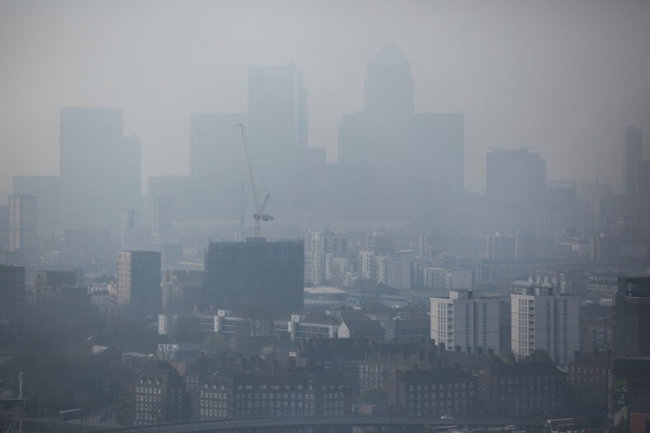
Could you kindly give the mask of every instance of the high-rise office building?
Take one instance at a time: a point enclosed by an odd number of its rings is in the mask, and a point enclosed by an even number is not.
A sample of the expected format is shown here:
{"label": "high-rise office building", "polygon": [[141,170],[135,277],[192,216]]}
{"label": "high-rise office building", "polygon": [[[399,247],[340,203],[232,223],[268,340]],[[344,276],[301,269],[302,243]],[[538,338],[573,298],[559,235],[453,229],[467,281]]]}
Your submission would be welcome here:
{"label": "high-rise office building", "polygon": [[511,348],[514,355],[520,358],[528,357],[538,350],[544,350],[557,365],[566,365],[573,360],[575,351],[579,350],[579,297],[571,295],[556,295],[551,287],[526,287],[518,294],[511,294]]}
{"label": "high-rise office building", "polygon": [[118,251],[117,256],[117,281],[118,302],[128,307],[133,314],[140,315],[155,315],[161,312],[162,306],[161,267],[161,256],[159,252],[149,251]]}
{"label": "high-rise office building", "polygon": [[530,152],[526,147],[519,149],[497,149],[490,152],[486,158],[486,193],[488,200],[503,204],[515,204],[522,205],[527,204],[531,200],[539,200],[543,195],[546,185],[546,164],[539,154]]}
{"label": "high-rise office building", "polygon": [[499,337],[500,333],[499,326],[500,303],[498,299],[475,297],[471,290],[451,290],[448,298],[436,297],[430,298],[431,338],[438,344],[444,344],[446,350],[461,350],[469,352],[490,351],[499,352]]}
{"label": "high-rise office building", "polygon": [[105,107],[99,108],[74,107],[62,109],[60,115],[60,167],[62,200],[61,205],[62,223],[65,228],[119,228],[121,212],[139,210],[140,196],[140,146],[137,138],[128,138],[123,136],[122,113],[120,109]]}
{"label": "high-rise office building", "polygon": [[37,247],[36,221],[37,219],[37,201],[35,196],[25,195],[11,195],[9,198],[9,210],[10,214],[9,218],[10,250],[18,250],[24,253],[33,253]]}
{"label": "high-rise office building", "polygon": [[[242,138],[238,124],[246,124],[246,115],[241,113],[231,114],[205,114],[197,113],[191,115],[190,124],[190,135],[191,155],[190,176],[198,178],[217,181],[222,177],[231,181],[238,179],[241,170],[245,165],[244,153],[242,145]],[[216,188],[220,185],[211,185]]]}
{"label": "high-rise office building", "polygon": [[542,206],[546,190],[546,164],[539,154],[530,152],[527,148],[519,149],[495,149],[486,155],[486,196],[493,221],[491,221],[495,228],[515,231],[522,229],[530,230],[535,212]]}
{"label": "high-rise office building", "polygon": [[368,64],[364,90],[364,111],[369,114],[386,115],[412,115],[414,111],[414,83],[411,71],[411,65],[398,48],[391,43],[387,43],[380,49],[378,53],[369,60]]}
{"label": "high-rise office building", "polygon": [[615,354],[616,358],[631,357],[650,357],[650,339],[648,335],[650,328],[650,277],[620,277],[618,281],[618,289],[615,301]]}
{"label": "high-rise office building", "polygon": [[307,96],[302,72],[293,65],[288,66],[258,67],[249,67],[248,82],[248,128],[251,156],[260,188],[267,188],[270,192],[275,214],[292,214],[296,207],[298,166],[302,152],[308,145]]}
{"label": "high-rise office building", "polygon": [[9,248],[9,241],[10,237],[9,232],[10,232],[9,225],[10,227],[9,220],[10,219],[9,212],[9,204],[0,205],[0,253],[4,250]]}
{"label": "high-rise office building", "polygon": [[[186,201],[186,196],[185,192],[191,183],[191,177],[166,175],[167,176],[154,176],[148,178],[148,188],[146,205],[148,214],[155,232],[158,225],[156,219],[160,217],[171,224],[176,222],[185,220],[188,215],[185,210],[191,207]],[[162,196],[166,196],[163,200],[166,202],[163,207],[166,214],[156,216],[156,212],[160,211],[158,200]],[[168,206],[172,206],[170,210]]]}
{"label": "high-rise office building", "polygon": [[6,320],[14,316],[17,308],[23,299],[25,292],[25,268],[21,266],[0,265],[0,320]]}
{"label": "high-rise office building", "polygon": [[628,126],[625,130],[624,153],[624,165],[623,169],[624,177],[624,194],[631,196],[635,196],[637,192],[639,164],[643,161],[643,156],[642,129],[632,126]]}
{"label": "high-rise office building", "polygon": [[246,165],[239,124],[246,124],[246,114],[192,114],[190,122],[191,163],[190,168],[190,181],[192,185],[192,190],[186,190],[184,195],[192,214],[190,218],[207,220],[216,219],[233,219],[237,217],[240,210],[241,176],[246,174],[245,169]]}
{"label": "high-rise office building", "polygon": [[59,176],[13,176],[12,181],[12,195],[30,195],[36,197],[38,206],[37,219],[36,223],[38,234],[49,234],[54,233],[60,230],[60,208],[61,200],[60,187],[61,185]]}
{"label": "high-rise office building", "polygon": [[298,311],[303,308],[304,272],[304,241],[267,241],[261,237],[241,242],[210,242],[205,255],[205,263],[206,293],[210,301],[217,307],[246,309],[253,312],[264,311],[269,313],[284,314]]}
{"label": "high-rise office building", "polygon": [[443,223],[453,220],[455,201],[464,188],[464,120],[462,114],[444,114],[414,113],[414,87],[410,64],[394,45],[388,44],[369,60],[364,92],[364,108],[361,112],[345,115],[339,125],[339,162],[342,167],[360,174],[355,186],[355,204],[358,217],[374,219],[419,219]]}

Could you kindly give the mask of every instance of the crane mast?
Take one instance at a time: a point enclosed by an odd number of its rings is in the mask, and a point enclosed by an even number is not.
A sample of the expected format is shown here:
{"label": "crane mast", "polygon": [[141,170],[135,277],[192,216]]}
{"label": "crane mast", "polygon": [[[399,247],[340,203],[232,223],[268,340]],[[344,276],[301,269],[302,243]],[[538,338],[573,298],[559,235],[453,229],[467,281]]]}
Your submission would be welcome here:
{"label": "crane mast", "polygon": [[256,183],[254,172],[251,160],[248,140],[246,128],[243,124],[239,123],[238,125],[241,131],[242,139],[249,175],[255,210],[253,217],[255,226],[255,238],[260,238],[261,228],[261,221],[272,221],[274,218],[270,215],[264,213],[267,204],[271,194],[267,192],[261,205],[260,205],[257,194]]}

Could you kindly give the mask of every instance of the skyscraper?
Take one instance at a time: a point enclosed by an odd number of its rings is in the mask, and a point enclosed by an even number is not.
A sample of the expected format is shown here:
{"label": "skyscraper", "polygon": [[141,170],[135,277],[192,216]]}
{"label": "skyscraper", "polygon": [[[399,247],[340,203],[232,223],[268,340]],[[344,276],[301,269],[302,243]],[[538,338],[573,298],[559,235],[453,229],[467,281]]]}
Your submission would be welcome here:
{"label": "skyscraper", "polygon": [[518,149],[496,149],[487,154],[486,161],[486,194],[489,207],[492,213],[494,228],[498,230],[510,230],[514,231],[522,229],[530,230],[535,212],[542,205],[546,189],[546,163],[539,154],[531,152],[526,148]]}
{"label": "skyscraper", "polygon": [[9,248],[9,241],[10,237],[9,232],[10,232],[9,227],[10,226],[9,221],[9,204],[0,205],[0,252],[5,249]]}
{"label": "skyscraper", "polygon": [[210,242],[205,255],[206,292],[210,302],[221,308],[239,308],[255,312],[265,311],[270,314],[287,314],[301,310],[303,306],[304,274],[304,241],[267,241],[261,237],[241,242]]}
{"label": "skyscraper", "polygon": [[464,189],[464,119],[462,114],[414,113],[414,86],[410,63],[394,45],[386,44],[369,60],[364,90],[364,109],[360,112],[345,115],[339,125],[339,162],[341,166],[360,174],[356,187],[357,195],[358,217],[374,219],[420,219],[429,223],[449,223],[453,218],[455,201]]}
{"label": "skyscraper", "polygon": [[251,155],[260,188],[267,187],[273,201],[274,212],[282,214],[292,214],[295,210],[297,172],[301,154],[308,142],[307,131],[307,94],[304,84],[303,74],[293,65],[286,66],[261,66],[249,68],[248,81],[248,126]]}
{"label": "skyscraper", "polygon": [[60,230],[60,207],[61,203],[60,184],[60,176],[13,176],[12,181],[12,194],[17,195],[31,195],[36,197],[38,209],[36,225],[39,234],[48,234],[56,232]]}
{"label": "skyscraper", "polygon": [[404,115],[409,116],[414,113],[414,84],[411,72],[411,65],[398,48],[391,43],[387,43],[380,49],[378,53],[369,60],[364,90],[364,112],[373,115]]}
{"label": "skyscraper", "polygon": [[238,125],[246,123],[246,114],[191,114],[191,154],[190,181],[192,185],[191,191],[186,189],[184,198],[188,205],[187,210],[191,211],[193,219],[209,220],[218,218],[233,219],[238,216],[241,191],[241,177],[245,172],[245,160],[241,134]]}
{"label": "skyscraper", "polygon": [[639,166],[643,159],[642,151],[642,129],[633,126],[629,126],[625,129],[624,158],[624,165],[623,169],[624,177],[624,194],[631,196],[635,196],[637,192],[637,181]]}
{"label": "skyscraper", "polygon": [[119,227],[121,212],[139,210],[140,192],[140,147],[137,138],[127,138],[123,137],[122,114],[120,109],[105,107],[100,108],[75,107],[62,109],[60,115],[60,169],[62,193],[62,223],[65,228],[114,228]]}
{"label": "skyscraper", "polygon": [[36,250],[37,244],[36,224],[37,206],[37,202],[36,197],[29,195],[11,195],[9,198],[9,210],[10,214],[9,219],[10,250],[18,250],[24,253],[32,253]]}
{"label": "skyscraper", "polygon": [[157,315],[162,309],[161,264],[161,256],[159,252],[149,251],[118,251],[117,258],[118,302],[128,307],[133,314],[140,315]]}

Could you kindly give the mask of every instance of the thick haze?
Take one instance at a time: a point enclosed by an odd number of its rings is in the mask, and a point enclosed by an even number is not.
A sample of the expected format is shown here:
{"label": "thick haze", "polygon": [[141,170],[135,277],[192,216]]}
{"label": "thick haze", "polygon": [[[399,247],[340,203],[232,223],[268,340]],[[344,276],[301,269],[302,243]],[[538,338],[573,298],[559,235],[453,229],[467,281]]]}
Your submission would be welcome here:
{"label": "thick haze", "polygon": [[620,188],[623,130],[628,124],[643,127],[647,142],[650,133],[650,4],[647,0],[587,1],[320,1],[0,1],[0,202],[9,194],[12,174],[58,174],[59,110],[61,106],[114,106],[123,109],[125,133],[142,137],[142,176],[189,173],[189,117],[192,112],[245,112],[247,66],[295,64],[303,71],[309,100],[309,145],[327,147],[329,160],[336,160],[338,123],[344,114],[361,110],[367,62],[387,40],[393,42],[412,63],[415,86],[415,107],[417,112],[464,112],[466,116],[466,185],[477,192],[484,189],[485,153],[492,147],[531,146],[546,157],[550,179],[592,179],[599,168],[602,180]]}

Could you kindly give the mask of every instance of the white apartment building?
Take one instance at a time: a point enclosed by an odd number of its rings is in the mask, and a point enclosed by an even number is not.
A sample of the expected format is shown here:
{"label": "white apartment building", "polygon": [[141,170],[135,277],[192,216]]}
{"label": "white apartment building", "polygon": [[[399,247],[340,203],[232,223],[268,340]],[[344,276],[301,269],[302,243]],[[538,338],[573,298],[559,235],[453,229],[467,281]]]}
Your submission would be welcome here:
{"label": "white apartment building", "polygon": [[579,300],[576,296],[564,295],[554,295],[552,287],[529,287],[521,289],[521,294],[511,294],[511,348],[514,355],[520,359],[529,356],[536,350],[544,350],[557,365],[565,365],[573,360],[574,352],[579,349]]}
{"label": "white apartment building", "polygon": [[337,233],[329,231],[319,232],[309,230],[306,236],[305,243],[305,282],[314,285],[320,285],[327,281],[329,281],[327,277],[328,275],[326,259],[327,255],[344,258],[347,250],[347,241],[343,233]]}
{"label": "white apartment building", "polygon": [[492,350],[497,354],[499,350],[499,303],[498,299],[476,298],[471,290],[455,290],[449,292],[449,298],[430,297],[431,307],[430,313],[431,321],[431,338],[438,344],[444,344],[447,350],[454,350],[459,348],[464,351],[473,352],[480,350],[487,351]]}

